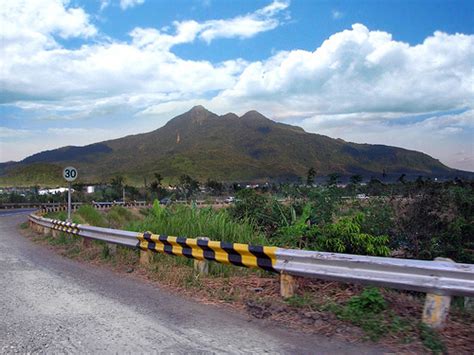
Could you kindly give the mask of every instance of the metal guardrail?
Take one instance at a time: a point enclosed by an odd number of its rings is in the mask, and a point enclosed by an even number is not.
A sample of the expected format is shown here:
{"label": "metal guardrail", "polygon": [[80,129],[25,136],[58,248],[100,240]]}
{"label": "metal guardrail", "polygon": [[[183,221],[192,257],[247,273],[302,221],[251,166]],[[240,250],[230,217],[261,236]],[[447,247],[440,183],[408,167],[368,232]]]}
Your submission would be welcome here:
{"label": "metal guardrail", "polygon": [[[16,209],[39,208],[52,210],[59,210],[62,208],[67,208],[67,203],[63,202],[46,203],[38,202],[27,202],[25,203],[0,203],[0,209]],[[143,207],[150,206],[152,203],[145,201],[116,201],[100,202],[92,201],[91,203],[81,202],[72,202],[72,207],[74,211],[79,207],[85,204],[89,204],[98,209],[105,209],[116,205],[128,207]],[[222,200],[216,200],[212,201],[200,200],[184,201],[186,200],[172,200],[171,204],[189,204],[194,203],[198,206],[206,206],[210,205],[219,206],[226,206],[230,204],[230,202]]]}
{"label": "metal guardrail", "polygon": [[[29,202],[25,203],[0,203],[0,209],[22,209],[31,208],[48,209],[55,210],[53,209],[67,208],[67,203],[61,202],[46,203],[38,202]],[[72,207],[74,210],[81,206],[85,204],[90,204],[96,208],[109,208],[115,205],[125,206],[129,206],[144,207],[149,205],[146,201],[128,201],[124,202],[120,201],[104,202],[96,202],[94,201],[90,203],[80,202],[72,202]]]}
{"label": "metal guardrail", "polygon": [[299,250],[294,250],[278,248],[276,252],[277,262],[274,269],[293,275],[345,282],[365,284],[398,289],[417,291],[442,295],[474,296],[474,265],[457,263],[451,261],[403,259],[322,252]]}
{"label": "metal guardrail", "polygon": [[29,217],[30,222],[52,230],[59,230],[79,236],[134,248],[202,260],[208,260],[241,266],[258,268],[291,275],[353,283],[358,283],[444,295],[474,296],[474,265],[435,260],[435,261],[390,258],[310,251],[248,245],[151,234],[150,232],[141,233],[89,226],[48,219],[32,214]]}

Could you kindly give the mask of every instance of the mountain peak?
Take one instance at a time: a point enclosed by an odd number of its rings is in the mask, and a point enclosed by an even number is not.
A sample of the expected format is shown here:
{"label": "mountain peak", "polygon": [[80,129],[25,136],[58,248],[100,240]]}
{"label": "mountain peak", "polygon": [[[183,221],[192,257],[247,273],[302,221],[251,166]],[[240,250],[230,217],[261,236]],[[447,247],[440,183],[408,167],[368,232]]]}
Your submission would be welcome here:
{"label": "mountain peak", "polygon": [[182,122],[186,121],[190,121],[193,123],[201,123],[209,119],[216,118],[219,116],[207,110],[204,106],[200,105],[196,105],[187,112],[179,116],[175,117],[176,118],[170,121],[170,122],[174,121],[176,119]]}
{"label": "mountain peak", "polygon": [[241,115],[241,119],[256,120],[270,120],[262,114],[255,110],[250,110],[252,111],[249,111],[242,116]]}
{"label": "mountain peak", "polygon": [[200,105],[195,105],[197,106],[192,107],[190,111],[187,112],[211,112],[207,110],[204,106]]}

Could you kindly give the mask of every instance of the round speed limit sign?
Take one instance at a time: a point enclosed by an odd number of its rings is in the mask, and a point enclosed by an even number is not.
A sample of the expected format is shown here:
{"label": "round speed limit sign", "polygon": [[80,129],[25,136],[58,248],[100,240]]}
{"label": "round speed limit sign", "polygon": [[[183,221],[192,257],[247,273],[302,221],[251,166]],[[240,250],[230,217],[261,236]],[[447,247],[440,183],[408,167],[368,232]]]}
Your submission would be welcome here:
{"label": "round speed limit sign", "polygon": [[66,181],[71,182],[75,180],[76,180],[77,176],[78,176],[77,169],[73,167],[65,167],[63,171],[63,176]]}

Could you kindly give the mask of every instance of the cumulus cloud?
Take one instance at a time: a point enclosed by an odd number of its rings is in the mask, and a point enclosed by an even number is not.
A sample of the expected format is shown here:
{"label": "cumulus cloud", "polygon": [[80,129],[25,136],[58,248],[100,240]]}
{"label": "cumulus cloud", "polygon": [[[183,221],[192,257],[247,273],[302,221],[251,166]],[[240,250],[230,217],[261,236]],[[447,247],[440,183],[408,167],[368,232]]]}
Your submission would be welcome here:
{"label": "cumulus cloud", "polygon": [[[189,60],[172,53],[173,46],[200,41],[211,43],[220,38],[248,38],[282,25],[289,2],[277,0],[254,12],[227,19],[217,19],[200,22],[192,20],[174,22],[170,30],[151,28],[136,28],[131,31],[129,42],[102,38],[85,10],[60,0],[24,1],[5,3],[0,9],[0,20],[2,24],[2,45],[0,49],[0,85],[3,91],[2,103],[13,106],[45,121],[71,121],[93,117],[113,117],[116,112],[127,112],[132,117],[163,117],[168,114],[180,113],[198,102],[221,114],[232,110],[238,114],[254,108],[270,117],[296,124],[302,123],[306,129],[357,141],[384,142],[414,148],[415,138],[427,134],[442,138],[463,164],[469,164],[467,140],[457,139],[472,131],[472,112],[474,99],[472,70],[474,62],[474,35],[436,32],[417,46],[395,40],[390,33],[370,29],[362,24],[354,24],[351,28],[334,34],[312,51],[298,49],[279,52],[266,59],[250,62],[238,58],[218,63],[202,60]],[[65,48],[60,40],[75,37],[90,41],[77,48]],[[415,123],[401,124],[400,117],[432,114]],[[469,113],[437,116],[438,112],[464,110]],[[420,149],[431,154],[435,150],[422,143]]]}
{"label": "cumulus cloud", "polygon": [[235,86],[221,93],[220,96],[229,100],[241,101],[258,99],[260,101],[279,101],[290,107],[299,107],[302,116],[318,113],[333,114],[361,112],[429,112],[469,106],[474,101],[473,88],[472,64],[474,60],[474,36],[460,34],[450,35],[438,32],[426,39],[422,44],[415,46],[393,40],[389,33],[380,31],[371,31],[363,24],[354,24],[351,29],[334,34],[313,52],[301,50],[281,52],[265,61],[251,63],[243,72]]}
{"label": "cumulus cloud", "polygon": [[290,3],[278,0],[275,1],[263,8],[248,14],[228,19],[211,20],[205,21],[200,23],[192,20],[173,22],[174,33],[170,34],[165,31],[152,28],[136,28],[130,33],[135,44],[142,47],[153,47],[168,50],[174,45],[193,42],[197,38],[204,41],[209,44],[214,40],[220,38],[250,38],[260,33],[274,29],[281,24],[281,19],[276,16],[288,7]]}

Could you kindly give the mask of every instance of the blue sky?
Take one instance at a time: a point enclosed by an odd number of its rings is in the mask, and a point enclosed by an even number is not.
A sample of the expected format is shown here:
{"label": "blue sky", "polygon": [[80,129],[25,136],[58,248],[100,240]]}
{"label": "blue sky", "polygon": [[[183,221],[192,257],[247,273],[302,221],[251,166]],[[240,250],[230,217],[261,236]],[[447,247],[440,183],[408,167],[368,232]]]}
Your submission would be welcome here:
{"label": "blue sky", "polygon": [[191,0],[185,1],[122,0],[82,1],[41,0],[33,1],[6,2],[0,9],[2,40],[0,72],[0,161],[18,160],[36,152],[65,145],[81,145],[158,128],[171,118],[200,103],[220,115],[230,111],[241,114],[253,108],[276,120],[299,125],[309,131],[357,142],[389,144],[425,152],[452,167],[474,171],[473,139],[474,135],[474,77],[474,3],[470,1],[313,1],[306,0],[244,1]]}

